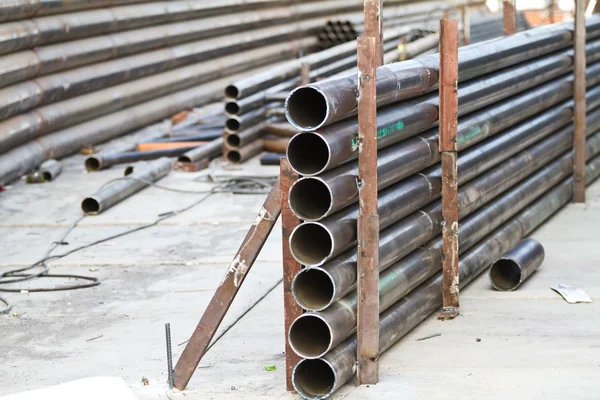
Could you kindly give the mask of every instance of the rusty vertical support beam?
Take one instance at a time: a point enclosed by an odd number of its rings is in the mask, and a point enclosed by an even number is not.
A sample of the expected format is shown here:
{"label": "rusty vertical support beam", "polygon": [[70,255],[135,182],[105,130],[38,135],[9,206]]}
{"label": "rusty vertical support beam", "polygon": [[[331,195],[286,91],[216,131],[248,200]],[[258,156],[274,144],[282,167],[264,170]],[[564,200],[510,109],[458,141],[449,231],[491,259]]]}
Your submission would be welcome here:
{"label": "rusty vertical support beam", "polygon": [[516,0],[503,0],[503,17],[504,31],[504,35],[511,35],[517,32],[516,7]]}
{"label": "rusty vertical support beam", "polygon": [[549,22],[550,24],[554,24],[556,21],[556,17],[555,13],[556,9],[556,4],[555,0],[551,0],[549,3]]}
{"label": "rusty vertical support beam", "polygon": [[458,102],[457,92],[458,78],[458,21],[453,19],[442,19],[440,25],[440,52],[439,117],[439,147],[441,152],[442,186],[442,212],[444,220],[444,226],[442,231],[443,239],[443,310],[439,317],[441,319],[452,319],[458,315],[459,309],[458,211],[457,162],[457,124]]}
{"label": "rusty vertical support beam", "polygon": [[179,359],[174,370],[174,387],[181,390],[185,388],[199,364],[223,319],[260,252],[279,216],[281,207],[279,178],[269,193],[258,214],[226,272]]}
{"label": "rusty vertical support beam", "polygon": [[289,206],[288,197],[290,188],[294,182],[298,179],[298,175],[292,170],[286,158],[282,158],[280,165],[281,210],[282,220],[282,244],[283,266],[284,313],[285,350],[286,372],[286,387],[288,391],[294,391],[292,380],[293,367],[302,359],[293,351],[289,343],[288,336],[290,327],[293,321],[302,314],[302,309],[298,306],[293,297],[292,290],[292,282],[295,275],[300,272],[301,266],[293,257],[290,250],[289,242],[289,238],[293,230],[301,222],[292,212]]}
{"label": "rusty vertical support beam", "polygon": [[358,283],[357,354],[358,365],[357,376],[358,384],[376,384],[378,380],[379,334],[379,290],[378,286],[379,276],[379,219],[377,205],[377,129],[376,84],[376,69],[377,39],[373,37],[359,37],[357,41],[359,85],[358,119],[359,129],[358,137],[359,147],[358,163],[359,169],[359,200],[357,266]]}
{"label": "rusty vertical support beam", "polygon": [[383,0],[364,0],[364,37],[372,37],[376,39],[376,53],[375,58],[377,62],[377,66],[381,66],[383,63],[383,54],[384,56],[383,47]]}
{"label": "rusty vertical support beam", "polygon": [[470,28],[469,11],[467,6],[463,6],[461,9],[461,18],[462,28],[463,44],[465,45],[469,45],[470,43]]}
{"label": "rusty vertical support beam", "polygon": [[573,199],[575,203],[585,203],[585,178],[586,156],[586,63],[585,44],[586,38],[585,15],[585,0],[575,0],[575,33],[574,56],[574,127],[575,127],[573,139],[574,155],[573,175],[574,181]]}
{"label": "rusty vertical support beam", "polygon": [[593,12],[591,13],[600,13],[600,0],[597,0],[594,6]]}

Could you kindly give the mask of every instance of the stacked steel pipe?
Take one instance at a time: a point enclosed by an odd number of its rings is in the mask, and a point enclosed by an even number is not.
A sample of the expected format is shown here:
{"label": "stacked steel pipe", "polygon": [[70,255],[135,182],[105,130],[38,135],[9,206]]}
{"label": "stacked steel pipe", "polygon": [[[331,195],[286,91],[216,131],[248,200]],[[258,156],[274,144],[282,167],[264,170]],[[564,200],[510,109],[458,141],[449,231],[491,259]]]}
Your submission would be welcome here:
{"label": "stacked steel pipe", "polygon": [[[184,109],[221,99],[222,89],[226,84],[264,68],[317,50],[317,34],[329,20],[355,20],[362,14],[363,0],[296,1],[292,0],[234,0],[210,2],[197,0],[158,1],[138,0],[88,1],[81,0],[67,1],[16,0],[0,6],[0,146],[0,184],[4,184],[35,168],[46,159],[64,157],[79,150],[82,144],[95,144],[127,133],[162,119]],[[405,0],[389,0],[390,9],[408,7]],[[441,2],[419,2],[420,7],[433,7]],[[471,1],[455,0],[458,4]]]}
{"label": "stacked steel pipe", "polygon": [[[503,18],[501,14],[493,14],[477,12],[474,12],[469,14],[470,28],[470,43],[477,43],[495,38],[502,37],[504,34]],[[523,12],[517,12],[516,25],[518,32],[524,31],[530,28]]]}
{"label": "stacked steel pipe", "polygon": [[[563,23],[531,30],[493,41],[459,48],[458,123],[458,145],[460,285],[464,286],[566,204],[572,197],[573,87],[573,24]],[[303,358],[293,371],[293,386],[306,399],[326,398],[354,376],[356,360],[357,281],[356,250],[358,204],[357,163],[356,77],[351,75],[299,87],[286,98],[287,120],[301,131],[288,144],[287,155],[291,167],[302,176],[289,190],[290,209],[303,221],[290,236],[290,252],[305,268],[294,278],[292,289],[295,300],[306,312],[296,319],[289,330],[289,345]],[[379,249],[380,352],[384,351],[441,305],[442,225],[440,155],[438,145],[438,96],[434,92],[438,85],[439,59],[438,54],[380,67],[377,71],[378,207],[381,227]],[[590,184],[600,173],[600,14],[587,18],[587,163],[586,180]]]}

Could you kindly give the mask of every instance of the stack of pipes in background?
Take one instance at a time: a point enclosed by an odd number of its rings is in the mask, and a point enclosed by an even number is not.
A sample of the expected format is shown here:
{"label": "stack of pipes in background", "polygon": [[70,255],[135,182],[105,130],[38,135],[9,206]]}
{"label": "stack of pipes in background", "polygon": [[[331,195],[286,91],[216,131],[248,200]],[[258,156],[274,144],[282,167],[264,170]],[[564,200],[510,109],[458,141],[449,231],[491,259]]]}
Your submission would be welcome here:
{"label": "stack of pipes in background", "polygon": [[[221,100],[223,88],[229,83],[278,62],[316,51],[316,35],[329,19],[353,20],[362,15],[363,0],[296,1],[292,0],[234,0],[209,2],[196,0],[154,1],[120,0],[91,2],[81,0],[57,3],[51,7],[40,1],[18,0],[1,6],[0,43],[0,186],[37,167],[48,158],[61,158],[78,151],[83,145],[94,145],[143,127],[186,109]],[[388,0],[389,5],[400,9],[405,0]],[[440,2],[423,1],[418,3],[424,7]]]}
{"label": "stack of pipes in background", "polygon": [[[504,24],[502,15],[477,12],[469,12],[470,32],[470,43],[476,43],[503,36],[504,34]],[[531,28],[527,21],[523,12],[517,12],[517,31],[520,32]]]}
{"label": "stack of pipes in background", "polygon": [[[572,171],[573,115],[573,23],[561,23],[459,48],[458,125],[458,147],[460,286],[466,285],[494,261],[571,200],[573,189]],[[290,346],[303,358],[292,372],[295,389],[306,399],[326,398],[354,376],[356,361],[357,282],[356,251],[358,203],[357,126],[356,74],[295,88],[286,101],[286,114],[290,123],[302,131],[291,139],[287,150],[288,162],[301,177],[289,190],[289,203],[293,213],[303,221],[290,235],[290,248],[295,259],[306,267],[293,280],[292,291],[296,302],[307,311],[295,320],[289,331]],[[439,54],[377,68],[378,204],[381,231],[379,245],[380,353],[387,349],[441,305],[442,228],[440,155],[438,145],[438,94]],[[587,18],[587,184],[600,177],[600,13]]]}
{"label": "stack of pipes in background", "polygon": [[[225,112],[227,119],[224,129],[223,148],[223,155],[226,160],[233,163],[241,163],[253,157],[264,150],[271,153],[283,153],[290,136],[295,132],[293,127],[283,123],[283,102],[290,90],[302,83],[313,82],[339,74],[347,74],[356,68],[357,57],[355,40],[348,42],[351,37],[341,27],[353,26],[352,21],[329,20],[324,29],[335,32],[335,27],[339,27],[336,38],[331,37],[326,46],[318,35],[321,46],[328,49],[275,66],[271,69],[260,74],[252,75],[230,84],[225,90]],[[386,27],[384,31],[384,45],[385,59],[387,63],[411,58],[437,47],[439,36],[436,32],[424,30],[427,27],[436,28],[438,19],[446,11],[454,14],[456,9],[449,9],[447,3],[430,3],[425,8],[423,4],[401,6],[387,10],[384,15]],[[191,156],[196,150],[180,158],[181,163],[188,163],[195,160]],[[410,25],[396,26],[408,20],[424,29],[413,30]],[[275,163],[277,156],[267,155],[264,163]],[[466,2],[454,2],[457,7]],[[333,43],[340,43],[346,41],[333,47],[329,47]]]}

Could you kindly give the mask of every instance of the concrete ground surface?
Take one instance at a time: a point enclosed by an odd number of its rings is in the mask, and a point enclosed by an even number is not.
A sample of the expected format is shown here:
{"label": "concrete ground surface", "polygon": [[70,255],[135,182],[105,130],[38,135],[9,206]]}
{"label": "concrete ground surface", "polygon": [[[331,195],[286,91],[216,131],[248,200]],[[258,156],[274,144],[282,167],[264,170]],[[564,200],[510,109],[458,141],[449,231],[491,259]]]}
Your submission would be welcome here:
{"label": "concrete ground surface", "polygon": [[[10,313],[0,316],[0,396],[96,376],[123,377],[139,399],[290,399],[296,397],[285,392],[280,225],[275,228],[218,333],[230,328],[209,350],[185,393],[167,393],[164,323],[171,323],[175,361],[183,349],[183,343],[193,330],[266,196],[219,194],[189,210],[148,229],[92,247],[50,263],[52,272],[88,275],[102,279],[101,286],[74,291],[0,294],[14,306]],[[380,357],[380,384],[368,387],[344,386],[333,398],[343,399],[597,399],[600,386],[600,247],[597,240],[600,223],[600,182],[589,188],[587,206],[569,205],[534,234],[546,248],[546,259],[541,269],[516,292],[504,293],[492,291],[485,273],[461,292],[461,317],[443,323],[431,316]],[[122,174],[122,167],[88,175],[84,172],[82,155],[68,158],[64,173],[53,183],[28,186],[21,180],[0,195],[0,272],[33,263],[81,216],[80,201],[107,181]],[[154,221],[159,214],[187,206],[203,196],[148,188],[97,217],[85,217],[53,254],[58,254],[117,232]],[[207,173],[173,173],[159,183],[168,187],[198,191],[212,187],[201,179]],[[578,285],[593,298],[593,304],[568,304],[548,287],[559,283]],[[277,167],[260,168],[254,160],[241,169],[219,169],[219,173],[276,175]],[[65,281],[42,279],[29,282],[26,287],[54,286]],[[439,333],[437,337],[420,341],[415,339]],[[264,369],[274,364],[275,372]]]}

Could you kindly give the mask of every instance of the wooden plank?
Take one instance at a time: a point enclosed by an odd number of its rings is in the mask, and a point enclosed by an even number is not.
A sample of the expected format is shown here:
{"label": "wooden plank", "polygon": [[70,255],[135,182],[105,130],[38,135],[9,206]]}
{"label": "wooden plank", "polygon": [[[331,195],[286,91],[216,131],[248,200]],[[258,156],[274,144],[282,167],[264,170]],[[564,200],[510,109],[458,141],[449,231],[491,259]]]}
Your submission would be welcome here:
{"label": "wooden plank", "polygon": [[585,15],[585,0],[575,0],[575,33],[574,56],[574,128],[573,145],[574,149],[573,166],[574,190],[573,199],[575,203],[585,203],[585,175],[586,153],[586,65],[585,44],[586,38]]}
{"label": "wooden plank", "polygon": [[301,266],[293,257],[290,250],[289,242],[289,238],[292,232],[301,221],[292,213],[289,205],[288,198],[290,188],[294,182],[298,179],[298,175],[292,170],[286,158],[282,158],[280,165],[281,210],[282,220],[282,244],[283,266],[284,313],[285,350],[286,372],[286,389],[289,391],[294,391],[292,380],[293,367],[302,359],[293,351],[289,343],[288,335],[291,324],[303,311],[294,300],[292,292],[292,281],[296,274],[300,272]]}
{"label": "wooden plank", "polygon": [[444,220],[443,234],[443,311],[438,318],[445,319],[452,319],[458,315],[459,304],[458,213],[457,156],[457,129],[458,97],[457,93],[458,77],[458,21],[451,19],[443,19],[440,24],[440,84],[439,88],[440,108],[439,126],[440,132],[439,140],[441,155],[442,183],[442,212]]}
{"label": "wooden plank", "polygon": [[359,192],[358,245],[357,275],[358,279],[357,357],[358,363],[357,378],[358,384],[374,384],[378,382],[379,332],[379,291],[378,287],[379,275],[379,218],[377,210],[377,124],[376,87],[376,69],[377,39],[373,37],[359,37],[357,41],[359,81],[358,121],[359,127],[358,140],[360,144],[358,159],[360,188]]}
{"label": "wooden plank", "polygon": [[504,31],[504,35],[511,35],[516,33],[517,31],[516,9],[515,0],[503,0],[503,15]]}

